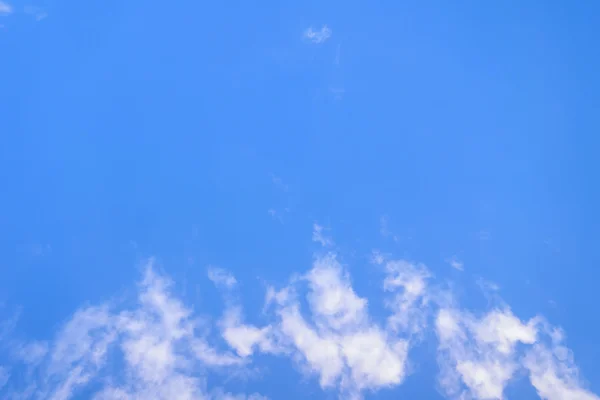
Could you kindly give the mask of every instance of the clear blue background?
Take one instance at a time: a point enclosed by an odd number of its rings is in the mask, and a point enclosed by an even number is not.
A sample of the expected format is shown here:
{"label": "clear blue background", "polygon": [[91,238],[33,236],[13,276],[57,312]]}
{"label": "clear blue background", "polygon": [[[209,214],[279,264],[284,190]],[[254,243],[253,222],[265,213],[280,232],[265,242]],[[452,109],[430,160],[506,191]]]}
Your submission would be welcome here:
{"label": "clear blue background", "polygon": [[[371,3],[340,1],[265,2],[49,1],[39,4],[49,15],[39,22],[21,12],[1,19],[0,46],[0,300],[7,309],[22,308],[18,331],[34,338],[45,338],[81,304],[101,302],[129,287],[139,276],[139,262],[154,255],[178,284],[178,292],[206,312],[217,313],[222,305],[204,277],[207,263],[230,268],[245,285],[242,289],[249,318],[260,310],[263,292],[257,277],[276,282],[309,267],[312,255],[311,231],[314,220],[329,228],[362,296],[378,293],[380,283],[366,262],[373,248],[425,263],[439,276],[462,282],[467,289],[478,276],[499,284],[504,298],[523,319],[541,313],[566,330],[569,344],[592,390],[600,391],[598,287],[600,280],[600,158],[600,46],[600,3],[593,1],[462,2],[420,1]],[[435,396],[433,377],[411,380],[396,390]],[[332,38],[319,46],[302,39],[308,26],[319,29],[324,23],[332,29]],[[465,263],[463,275],[451,269],[444,260],[455,255]],[[287,363],[283,363],[304,397],[309,390]],[[465,289],[463,303],[474,306],[482,302]],[[391,234],[380,235],[382,216]],[[11,3],[17,11],[26,4],[15,0]],[[268,395],[288,393],[272,387]],[[276,210],[281,219],[270,217],[268,209]]]}

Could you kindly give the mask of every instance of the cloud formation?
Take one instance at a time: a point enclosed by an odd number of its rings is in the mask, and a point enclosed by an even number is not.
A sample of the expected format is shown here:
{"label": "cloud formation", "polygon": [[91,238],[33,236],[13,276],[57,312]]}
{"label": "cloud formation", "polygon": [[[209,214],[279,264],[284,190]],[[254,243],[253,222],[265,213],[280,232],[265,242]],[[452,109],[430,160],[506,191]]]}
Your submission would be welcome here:
{"label": "cloud formation", "polygon": [[596,400],[600,398],[586,389],[579,375],[578,369],[574,362],[572,352],[563,345],[563,333],[558,329],[545,327],[545,333],[549,339],[546,343],[536,343],[527,352],[523,362],[524,367],[528,370],[531,382],[541,399],[554,400],[570,399],[575,400]]}
{"label": "cloud formation", "polygon": [[245,361],[229,351],[220,351],[209,345],[198,321],[191,316],[192,312],[170,293],[170,280],[156,273],[150,263],[138,288],[137,305],[117,311],[109,305],[92,306],[79,309],[62,328],[51,342],[47,352],[42,352],[36,360],[16,357],[15,363],[24,365],[29,370],[27,386],[12,385],[10,379],[4,386],[3,398],[42,399],[65,400],[74,398],[94,386],[99,387],[90,398],[102,400],[139,399],[165,400],[170,399],[207,399],[203,376],[197,372],[207,369],[241,368]]}
{"label": "cloud formation", "polygon": [[[207,373],[231,376],[260,367],[266,356],[287,359],[306,377],[313,377],[324,390],[336,390],[341,398],[359,399],[385,388],[395,388],[420,371],[411,367],[412,350],[434,333],[437,340],[438,388],[446,398],[465,400],[504,399],[506,386],[518,376],[526,376],[541,399],[600,400],[598,396],[589,391],[580,377],[571,352],[564,344],[564,333],[539,316],[523,321],[506,305],[500,304],[483,313],[475,313],[462,308],[424,265],[400,259],[389,259],[378,253],[372,260],[381,273],[381,297],[369,300],[355,291],[348,269],[334,252],[316,255],[308,271],[295,275],[282,285],[267,287],[262,326],[246,323],[243,305],[236,294],[237,279],[224,269],[208,268],[207,275],[223,293],[226,308],[213,327],[173,294],[170,280],[157,272],[151,260],[137,288],[137,299],[133,304],[112,302],[78,309],[50,341],[11,342],[11,363],[0,366],[0,394],[1,398],[67,400],[81,396],[98,400],[146,399],[155,400],[178,399],[265,400],[263,394],[232,394],[221,384],[208,384]],[[375,316],[371,310],[371,301],[382,301],[388,310],[387,317]],[[13,379],[12,369],[18,371],[19,379]],[[268,370],[263,370],[262,379],[268,379]],[[210,333],[219,332],[220,339]]]}
{"label": "cloud formation", "polygon": [[208,267],[208,278],[216,285],[220,287],[231,288],[233,287],[238,283],[235,277],[227,271],[223,269],[215,267]]}
{"label": "cloud formation", "polygon": [[450,266],[455,269],[459,271],[463,271],[464,270],[464,266],[463,262],[459,260],[455,257],[453,257],[447,260],[447,261]]}
{"label": "cloud formation", "polygon": [[324,247],[328,247],[333,245],[333,243],[332,239],[328,237],[324,234],[324,227],[316,223],[313,224],[313,229],[312,240],[320,244]]}
{"label": "cloud formation", "polygon": [[372,320],[368,313],[367,300],[358,296],[353,289],[348,275],[333,253],[316,258],[311,270],[300,279],[308,285],[307,299],[310,311],[310,319],[305,318],[302,313],[295,285],[288,286],[272,294],[277,321],[272,328],[278,332],[282,345],[293,358],[301,370],[309,374],[318,376],[321,388],[338,388],[343,398],[359,398],[364,390],[375,390],[400,384],[404,380],[408,346],[403,338],[391,334]]}
{"label": "cloud formation", "polygon": [[318,44],[324,43],[326,41],[331,37],[332,33],[331,29],[324,24],[320,30],[314,30],[312,26],[308,28],[304,31],[303,37],[313,43]]}
{"label": "cloud formation", "polygon": [[3,1],[0,1],[0,16],[5,15],[11,14],[13,11],[13,9],[11,5]]}
{"label": "cloud formation", "polygon": [[510,310],[493,310],[479,319],[467,312],[449,308],[443,308],[438,311],[435,322],[439,343],[438,361],[440,366],[439,384],[448,397],[462,399],[503,399],[504,388],[517,369],[516,348],[518,344],[533,345],[537,339],[536,323],[534,320],[524,323],[514,316]]}

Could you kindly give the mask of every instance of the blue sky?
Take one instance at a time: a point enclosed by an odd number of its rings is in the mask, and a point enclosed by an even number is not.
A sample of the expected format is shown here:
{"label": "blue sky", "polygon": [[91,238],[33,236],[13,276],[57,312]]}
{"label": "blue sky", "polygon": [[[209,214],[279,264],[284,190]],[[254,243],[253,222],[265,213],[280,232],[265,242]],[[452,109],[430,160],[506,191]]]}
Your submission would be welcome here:
{"label": "blue sky", "polygon": [[600,313],[596,312],[600,237],[600,162],[598,158],[600,118],[600,54],[597,49],[599,4],[591,1],[465,2],[240,2],[236,3],[1,0],[0,5],[0,185],[0,396],[11,399],[278,399],[282,398],[563,399],[596,400],[600,391]]}

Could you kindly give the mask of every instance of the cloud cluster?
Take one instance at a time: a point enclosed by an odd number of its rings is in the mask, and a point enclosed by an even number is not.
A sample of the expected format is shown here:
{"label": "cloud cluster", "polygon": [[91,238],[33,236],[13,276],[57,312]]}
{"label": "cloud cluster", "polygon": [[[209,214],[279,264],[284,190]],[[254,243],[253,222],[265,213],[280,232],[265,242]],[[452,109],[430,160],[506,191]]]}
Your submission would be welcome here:
{"label": "cloud cluster", "polygon": [[439,385],[448,397],[464,400],[471,399],[503,399],[505,388],[518,371],[525,373],[541,399],[554,400],[596,400],[600,398],[586,389],[580,379],[570,351],[562,344],[563,336],[560,330],[552,327],[540,316],[523,322],[513,314],[509,307],[492,310],[478,318],[467,311],[451,308],[442,308],[438,311],[435,322],[436,331],[439,341],[438,361],[440,366]]}
{"label": "cloud cluster", "polygon": [[469,399],[502,399],[505,386],[518,368],[515,354],[517,345],[522,344],[530,345],[536,342],[537,330],[535,320],[524,323],[514,316],[510,310],[493,310],[479,320],[468,312],[443,307],[438,313],[435,322],[436,332],[439,339],[439,352],[438,359],[441,371],[439,381],[444,392],[452,398]]}
{"label": "cloud cluster", "polygon": [[[90,393],[84,397],[102,400],[141,399],[157,400],[176,399],[208,399],[202,374],[197,372],[208,369],[237,368],[243,366],[245,361],[229,351],[221,352],[209,345],[201,323],[192,317],[192,312],[170,293],[170,283],[167,278],[156,273],[150,263],[139,286],[137,302],[135,306],[117,311],[108,304],[83,308],[77,311],[48,345],[28,344],[29,348],[13,356],[26,368],[28,384],[24,387],[12,385],[10,379],[4,386],[3,398],[68,400],[84,393]],[[93,387],[100,388],[91,392]]]}
{"label": "cloud cluster", "polygon": [[[458,306],[453,298],[433,284],[434,276],[424,265],[403,260],[389,260],[378,253],[373,260],[382,273],[381,298],[389,313],[385,318],[376,318],[370,310],[370,301],[356,293],[348,271],[333,252],[316,256],[308,272],[294,276],[285,284],[267,289],[264,308],[265,325],[258,326],[245,322],[243,305],[236,295],[237,280],[226,270],[210,267],[207,275],[223,293],[226,308],[213,328],[173,295],[169,279],[158,273],[150,261],[138,288],[135,304],[107,304],[85,307],[75,312],[50,342],[13,342],[12,362],[0,367],[0,394],[1,398],[66,400],[81,396],[98,400],[148,399],[153,400],[180,399],[265,400],[261,394],[231,394],[223,386],[209,387],[206,377],[209,372],[231,376],[251,369],[266,356],[290,359],[303,375],[315,378],[324,390],[336,390],[341,398],[358,399],[382,389],[397,387],[417,371],[410,367],[412,349],[426,339],[424,333],[431,332],[437,337],[438,387],[447,398],[465,400],[503,399],[506,386],[517,377],[526,375],[541,399],[599,400],[580,380],[571,352],[564,345],[564,334],[539,316],[523,322],[504,304],[481,314],[475,314]],[[216,327],[221,337],[217,340],[209,333]],[[13,370],[25,379],[12,380]]]}

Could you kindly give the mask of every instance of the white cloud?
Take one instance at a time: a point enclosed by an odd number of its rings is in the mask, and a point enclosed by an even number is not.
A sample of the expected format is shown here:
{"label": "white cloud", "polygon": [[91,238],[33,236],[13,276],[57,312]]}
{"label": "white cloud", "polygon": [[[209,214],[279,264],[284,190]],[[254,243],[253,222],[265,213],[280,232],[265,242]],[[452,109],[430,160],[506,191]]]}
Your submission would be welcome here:
{"label": "white cloud", "polygon": [[331,29],[325,25],[319,30],[314,30],[311,26],[305,30],[303,35],[305,39],[310,40],[312,43],[319,44],[324,42],[330,38],[332,33]]}
{"label": "white cloud", "polygon": [[208,277],[213,283],[219,287],[226,288],[233,288],[237,283],[237,279],[227,271],[223,269],[215,267],[209,267],[207,271]]}
{"label": "white cloud", "polygon": [[342,266],[338,263],[334,254],[329,254],[315,260],[313,267],[306,276],[311,290],[307,297],[317,323],[324,328],[339,331],[351,326],[364,323],[367,317],[366,312],[367,301],[357,296],[353,290],[347,274],[343,272]]}
{"label": "white cloud", "polygon": [[270,297],[277,302],[276,313],[280,322],[273,327],[281,332],[283,344],[288,346],[301,369],[308,373],[317,375],[322,388],[338,387],[344,397],[359,398],[363,390],[374,390],[400,384],[406,375],[406,363],[408,348],[407,342],[390,334],[371,321],[367,312],[367,300],[356,295],[352,287],[348,275],[332,253],[316,259],[311,270],[302,278],[308,282],[309,290],[307,297],[314,326],[303,317],[293,287],[288,287],[277,293],[271,293]]}
{"label": "white cloud", "polygon": [[92,307],[76,312],[72,319],[62,328],[50,350],[49,357],[49,363],[46,369],[46,382],[59,382],[55,385],[49,385],[44,382],[40,389],[46,397],[55,400],[65,400],[71,398],[79,388],[89,383],[97,374],[106,362],[108,348],[116,339],[116,327],[112,316],[106,307]]}
{"label": "white cloud", "polygon": [[233,307],[226,311],[225,315],[220,322],[223,337],[230,347],[234,349],[240,357],[247,357],[252,355],[256,349],[269,353],[278,351],[273,334],[271,326],[260,328],[242,322],[241,309],[238,307]]}
{"label": "white cloud", "polygon": [[7,15],[12,13],[13,11],[13,9],[11,5],[3,1],[0,1],[0,16],[3,15]]}
{"label": "white cloud", "polygon": [[425,328],[428,299],[427,286],[427,281],[431,276],[429,272],[425,266],[421,264],[414,264],[404,260],[388,261],[385,266],[387,274],[383,284],[384,290],[394,295],[387,303],[388,308],[394,313],[388,319],[388,323],[392,330],[396,332],[402,331],[412,334],[417,334]]}
{"label": "white cloud", "polygon": [[278,310],[278,314],[281,321],[278,328],[286,338],[290,340],[291,344],[296,348],[299,362],[306,363],[305,369],[320,375],[320,382],[321,386],[326,387],[334,385],[344,368],[344,364],[342,360],[338,343],[332,338],[326,337],[322,337],[308,325],[300,313],[298,304],[294,304],[288,305],[284,305]]}
{"label": "white cloud", "polygon": [[332,239],[324,235],[324,228],[320,225],[316,223],[313,224],[313,229],[312,240],[315,242],[319,243],[324,247],[328,247],[333,245],[333,243]]}
{"label": "white cloud", "polygon": [[599,400],[600,398],[586,389],[580,379],[570,351],[562,345],[563,337],[561,330],[552,327],[541,317],[537,316],[525,322],[516,317],[507,306],[492,310],[478,318],[470,312],[453,307],[443,307],[438,311],[436,319],[436,332],[439,340],[438,361],[440,367],[439,384],[443,392],[450,398],[465,400],[504,399],[504,388],[518,372],[528,372],[532,386],[536,389],[541,399],[552,400],[572,399],[577,400]]}
{"label": "white cloud", "polygon": [[459,260],[455,257],[453,257],[447,260],[447,261],[450,266],[455,269],[459,271],[463,271],[464,270],[464,266],[463,262]]}
{"label": "white cloud", "polygon": [[451,398],[469,399],[503,399],[504,388],[518,368],[515,352],[517,343],[530,344],[535,343],[537,334],[537,319],[524,323],[514,316],[510,310],[494,310],[479,319],[467,312],[454,309],[441,308],[436,319],[436,330],[439,341],[439,351],[438,360],[441,371],[439,378],[439,383],[444,392]]}
{"label": "white cloud", "polygon": [[[276,343],[277,340],[270,325],[260,328],[243,322],[243,313],[242,308],[235,299],[234,293],[231,291],[233,284],[229,285],[221,285],[221,289],[226,289],[225,293],[226,309],[218,324],[221,330],[222,337],[232,349],[234,349],[239,357],[244,358],[250,357],[257,350],[266,353],[276,353],[281,351]],[[217,275],[226,277],[225,282],[237,282],[234,276],[228,272],[221,270]]]}
{"label": "white cloud", "polygon": [[[236,278],[225,270],[210,267],[209,276],[225,293],[225,311],[216,324],[221,337],[211,336],[211,326],[171,293],[171,282],[166,277],[156,273],[150,263],[137,289],[137,301],[133,303],[110,303],[80,308],[63,326],[51,341],[11,342],[10,358],[28,370],[12,383],[13,365],[0,366],[0,398],[69,400],[83,395],[98,400],[165,399],[265,400],[261,394],[232,394],[206,378],[208,371],[232,377],[253,367],[267,355],[291,359],[302,373],[316,377],[321,387],[336,390],[341,398],[360,399],[364,394],[400,385],[412,370],[409,355],[415,340],[426,340],[428,325],[437,337],[440,390],[449,398],[463,400],[504,399],[505,386],[518,374],[528,375],[540,398],[550,400],[600,400],[598,396],[586,389],[569,350],[563,344],[563,334],[539,316],[523,322],[506,305],[476,315],[457,306],[449,295],[439,294],[432,275],[424,265],[403,260],[393,260],[376,252],[375,260],[385,274],[382,287],[390,315],[378,322],[369,312],[369,301],[357,293],[347,270],[333,253],[316,256],[308,273],[292,276],[289,284],[278,290],[267,289],[263,326],[246,323],[242,305],[235,296]],[[218,345],[210,344],[209,338],[216,340]]]}
{"label": "white cloud", "polygon": [[551,338],[550,344],[537,343],[526,354],[523,361],[525,367],[528,371],[530,376],[530,381],[537,391],[540,398],[550,400],[561,400],[565,399],[576,400],[599,400],[600,397],[587,390],[579,377],[579,373],[578,369],[574,363],[572,352],[562,344],[562,333],[558,330],[552,330],[550,334]]}
{"label": "white cloud", "polygon": [[[36,356],[31,359],[20,358],[26,365],[37,368],[34,381],[24,389],[12,394],[26,398],[41,398],[57,400],[71,399],[91,384],[100,385],[100,390],[94,395],[95,399],[111,400],[122,399],[139,399],[164,400],[176,398],[193,400],[206,398],[205,383],[202,374],[198,374],[199,368],[240,368],[245,361],[229,352],[221,352],[209,345],[204,335],[200,333],[199,321],[191,317],[192,312],[170,293],[170,281],[164,277],[156,274],[150,264],[139,287],[138,303],[135,307],[118,311],[108,305],[86,307],[76,312],[62,328],[46,352],[43,344],[33,343],[27,347],[35,351]],[[121,365],[121,369],[115,374],[115,365]]]}
{"label": "white cloud", "polygon": [[500,290],[500,286],[494,282],[489,281],[480,277],[476,279],[476,283],[486,297],[491,298],[497,297],[498,293]]}
{"label": "white cloud", "polygon": [[48,353],[48,344],[44,342],[33,341],[28,343],[14,344],[13,347],[13,356],[26,364],[31,365],[38,365],[44,358]]}
{"label": "white cloud", "polygon": [[374,250],[371,255],[371,262],[374,264],[378,265],[382,265],[386,260],[386,258],[384,254],[377,250]]}

